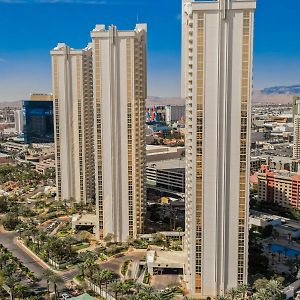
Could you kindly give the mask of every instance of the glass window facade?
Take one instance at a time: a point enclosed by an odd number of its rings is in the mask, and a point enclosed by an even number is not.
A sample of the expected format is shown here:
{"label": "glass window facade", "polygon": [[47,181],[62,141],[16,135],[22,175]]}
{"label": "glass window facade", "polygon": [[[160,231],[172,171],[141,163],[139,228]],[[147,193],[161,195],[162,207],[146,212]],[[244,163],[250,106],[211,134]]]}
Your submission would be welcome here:
{"label": "glass window facade", "polygon": [[37,143],[54,143],[54,130],[53,101],[23,101],[24,121],[24,140],[26,144]]}

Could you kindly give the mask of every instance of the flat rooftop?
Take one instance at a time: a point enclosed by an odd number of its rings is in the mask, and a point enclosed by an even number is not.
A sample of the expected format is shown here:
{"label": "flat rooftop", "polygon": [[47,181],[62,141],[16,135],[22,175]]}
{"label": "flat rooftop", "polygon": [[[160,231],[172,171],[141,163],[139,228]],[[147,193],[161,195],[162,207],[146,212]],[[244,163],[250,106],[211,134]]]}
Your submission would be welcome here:
{"label": "flat rooftop", "polygon": [[265,214],[265,213],[252,210],[250,210],[250,217],[263,220],[266,221],[270,221],[274,220],[283,219],[280,217],[275,215]]}
{"label": "flat rooftop", "polygon": [[150,154],[164,153],[169,152],[177,152],[178,149],[182,149],[185,147],[170,147],[162,145],[147,145],[146,148],[147,155]]}
{"label": "flat rooftop", "polygon": [[168,170],[181,173],[185,172],[185,159],[183,158],[181,159],[176,159],[164,160],[160,161],[152,162],[147,163],[147,167],[156,168],[154,169],[161,170]]}
{"label": "flat rooftop", "polygon": [[156,256],[155,263],[158,264],[170,264],[175,263],[184,264],[186,259],[186,257],[185,252],[181,251],[156,251]]}

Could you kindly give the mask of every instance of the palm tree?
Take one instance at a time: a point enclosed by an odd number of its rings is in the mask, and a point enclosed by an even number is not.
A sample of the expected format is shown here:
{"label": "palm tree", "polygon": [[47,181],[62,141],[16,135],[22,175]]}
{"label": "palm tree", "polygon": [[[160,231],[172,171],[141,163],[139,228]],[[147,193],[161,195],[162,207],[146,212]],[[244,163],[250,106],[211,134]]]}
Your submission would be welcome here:
{"label": "palm tree", "polygon": [[225,295],[218,295],[216,299],[219,300],[228,300],[228,297]]}
{"label": "palm tree", "polygon": [[154,299],[156,300],[157,298],[157,294],[154,298],[155,291],[153,287],[149,286],[143,286],[141,290],[139,291],[138,296],[139,299]]}
{"label": "palm tree", "polygon": [[121,295],[122,297],[130,291],[132,285],[128,282],[124,281],[123,283],[122,281],[120,287],[121,291]]}
{"label": "palm tree", "polygon": [[263,278],[260,278],[255,281],[253,285],[253,288],[257,291],[261,289],[265,288],[268,283],[268,278],[267,280],[264,276]]}
{"label": "palm tree", "polygon": [[246,296],[247,298],[248,289],[249,291],[249,286],[246,284],[242,284],[238,286],[238,290],[241,296],[242,296],[242,300],[245,300]]}
{"label": "palm tree", "polygon": [[275,296],[280,294],[282,290],[282,288],[283,288],[281,283],[277,280],[273,279],[271,279],[268,283],[266,287],[267,291],[271,293],[272,296]]}
{"label": "palm tree", "polygon": [[6,263],[9,259],[9,257],[7,253],[1,253],[0,260],[0,270],[4,269],[3,268],[6,264]]}
{"label": "palm tree", "polygon": [[[183,232],[183,228],[181,227],[177,227],[176,230],[178,233],[182,233]],[[179,235],[179,239],[182,243],[183,238],[180,236]]]}
{"label": "palm tree", "polygon": [[47,291],[48,293],[50,292],[49,285],[50,281],[51,283],[51,279],[54,274],[54,272],[49,269],[45,269],[43,272],[43,273],[42,277],[46,280],[47,286]]}
{"label": "palm tree", "polygon": [[102,285],[106,277],[106,275],[104,271],[102,270],[100,270],[95,274],[95,278],[98,288],[99,286],[100,292],[101,294],[102,289]]}
{"label": "palm tree", "polygon": [[227,292],[227,294],[230,298],[232,300],[236,299],[239,295],[239,293],[238,289],[234,288],[230,288]]}
{"label": "palm tree", "polygon": [[84,263],[84,266],[85,268],[88,272],[90,278],[92,277],[94,268],[95,266],[96,259],[93,257],[89,257],[89,259],[88,257]]}
{"label": "palm tree", "polygon": [[127,298],[125,299],[130,300],[135,300],[139,299],[137,295],[129,295],[125,297]]}
{"label": "palm tree", "polygon": [[107,243],[111,243],[112,241],[113,239],[114,241],[115,236],[114,238],[114,234],[110,233],[109,233],[104,237],[104,241]]}
{"label": "palm tree", "polygon": [[261,300],[268,300],[270,299],[272,295],[270,295],[270,293],[267,289],[263,288],[262,288],[258,290],[255,294],[256,299]]}
{"label": "palm tree", "polygon": [[1,270],[0,273],[0,286],[2,287],[5,282],[5,276],[3,272]]}
{"label": "palm tree", "polygon": [[10,276],[10,275],[15,273],[18,269],[17,263],[13,262],[11,262],[5,266],[3,270],[5,275]]}
{"label": "palm tree", "polygon": [[46,233],[42,231],[42,232],[39,233],[37,237],[37,238],[39,242],[39,246],[44,246],[45,242],[47,241],[47,237]]}
{"label": "palm tree", "polygon": [[54,283],[53,284],[54,289],[55,299],[57,299],[57,286],[58,284],[63,282],[64,281],[60,278],[62,277],[60,277],[54,273],[53,274],[50,279],[50,282]]}
{"label": "palm tree", "polygon": [[151,294],[149,297],[149,299],[156,300],[167,300],[171,299],[171,297],[166,295],[162,292],[158,292]]}
{"label": "palm tree", "polygon": [[136,294],[139,294],[140,290],[145,286],[141,283],[137,282],[135,282],[133,287],[136,291]]}
{"label": "palm tree", "polygon": [[114,275],[114,273],[107,269],[103,269],[105,270],[102,270],[104,277],[105,287],[106,292],[108,288],[108,283],[113,279]]}
{"label": "palm tree", "polygon": [[25,285],[21,283],[18,283],[15,287],[15,292],[16,296],[17,296],[22,299],[24,298],[24,294],[26,294],[27,293],[29,289],[28,286]]}
{"label": "palm tree", "polygon": [[84,278],[85,273],[84,275],[84,273],[85,267],[83,263],[81,263],[77,265],[77,268],[79,272],[79,275]]}
{"label": "palm tree", "polygon": [[116,282],[112,282],[109,286],[108,288],[113,294],[114,292],[115,298],[116,300],[118,299],[118,295],[122,290],[122,284],[121,282],[115,281]]}
{"label": "palm tree", "polygon": [[14,300],[15,292],[15,288],[17,284],[20,281],[18,280],[13,276],[8,276],[10,277],[6,277],[5,282],[5,284],[9,287],[10,291],[10,299],[13,300]]}

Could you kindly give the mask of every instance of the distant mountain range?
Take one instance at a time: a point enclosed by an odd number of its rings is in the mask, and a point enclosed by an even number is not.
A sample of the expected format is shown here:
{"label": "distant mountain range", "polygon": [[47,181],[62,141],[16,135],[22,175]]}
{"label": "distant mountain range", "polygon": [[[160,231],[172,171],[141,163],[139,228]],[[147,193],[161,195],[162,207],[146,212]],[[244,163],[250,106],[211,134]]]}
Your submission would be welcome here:
{"label": "distant mountain range", "polygon": [[291,86],[277,86],[265,88],[263,90],[254,92],[252,102],[255,103],[260,103],[265,104],[263,103],[278,104],[291,104],[293,99],[293,96],[298,95],[300,95],[300,85],[293,85]]}
{"label": "distant mountain range", "polygon": [[[265,88],[259,91],[254,91],[252,102],[255,103],[262,103],[281,104],[291,104],[294,95],[300,95],[300,85],[293,85],[291,86],[277,86]],[[146,105],[147,107],[163,105],[185,105],[184,99],[177,97],[165,97],[149,96],[146,101]],[[7,102],[0,102],[0,108],[9,107],[17,107],[17,108],[21,107],[21,101]]]}
{"label": "distant mountain range", "polygon": [[185,103],[184,99],[177,97],[161,97],[149,96],[146,101],[146,105],[147,107],[163,105],[185,105]]}
{"label": "distant mountain range", "polygon": [[22,106],[22,101],[3,101],[5,102],[0,102],[0,109],[7,108],[21,108]]}

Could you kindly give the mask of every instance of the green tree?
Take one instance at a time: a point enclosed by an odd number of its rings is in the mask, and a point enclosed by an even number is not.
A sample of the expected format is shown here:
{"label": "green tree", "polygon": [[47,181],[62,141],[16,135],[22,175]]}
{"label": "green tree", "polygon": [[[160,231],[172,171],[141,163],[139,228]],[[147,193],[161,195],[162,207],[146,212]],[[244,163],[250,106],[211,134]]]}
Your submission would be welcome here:
{"label": "green tree", "polygon": [[271,294],[270,293],[266,288],[262,288],[260,289],[256,292],[254,296],[257,298],[255,299],[262,300],[269,300],[271,298]]}
{"label": "green tree", "polygon": [[51,283],[53,284],[55,299],[57,299],[58,293],[57,285],[61,283],[63,283],[63,282],[62,278],[54,273],[53,274],[50,279]]}
{"label": "green tree", "polygon": [[144,285],[138,282],[134,282],[134,288],[137,294],[139,294],[140,290],[144,287]]}
{"label": "green tree", "polygon": [[107,243],[111,243],[114,239],[115,238],[114,235],[115,234],[109,233],[104,237],[104,241]]}
{"label": "green tree", "polygon": [[114,277],[114,273],[107,269],[103,269],[105,270],[102,270],[104,278],[105,285],[105,289],[107,292],[108,288],[108,283],[111,282],[111,281]]}
{"label": "green tree", "polygon": [[24,299],[24,295],[28,293],[29,289],[30,288],[26,285],[21,283],[17,283],[19,284],[16,284],[15,289],[15,295],[20,298],[23,299]]}
{"label": "green tree", "polygon": [[268,280],[265,278],[262,278],[258,279],[254,282],[253,287],[257,292],[258,290],[266,288],[267,284],[268,284]]}
{"label": "green tree", "polygon": [[84,261],[84,266],[86,270],[86,273],[89,278],[92,278],[93,276],[93,274],[95,266],[96,259],[95,258],[91,256],[92,257],[87,258],[85,262]]}
{"label": "green tree", "polygon": [[54,272],[49,269],[45,269],[43,272],[43,273],[42,277],[46,280],[47,286],[47,292],[50,293],[50,283],[54,274]]}
{"label": "green tree", "polygon": [[227,296],[232,300],[238,299],[236,298],[238,297],[240,293],[239,293],[238,289],[234,288],[230,288],[227,292]]}
{"label": "green tree", "polygon": [[94,277],[96,281],[96,283],[100,290],[101,293],[102,290],[102,285],[106,279],[106,275],[105,270],[98,270],[94,276]]}
{"label": "green tree", "polygon": [[10,291],[10,299],[13,300],[14,300],[15,296],[15,288],[19,281],[15,276],[5,276],[5,280],[4,284],[5,284],[9,287]]}
{"label": "green tree", "polygon": [[77,268],[79,272],[79,275],[84,278],[85,273],[84,275],[84,273],[85,267],[83,263],[81,263],[77,265]]}
{"label": "green tree", "polygon": [[218,295],[216,299],[219,300],[228,300],[228,296],[224,295]]}
{"label": "green tree", "polygon": [[118,281],[114,281],[116,282],[112,282],[108,287],[108,290],[113,293],[114,293],[114,296],[116,300],[118,299],[118,295],[122,292],[122,283]]}
{"label": "green tree", "polygon": [[4,197],[0,197],[0,213],[7,213],[8,211],[8,202],[6,198]]}
{"label": "green tree", "polygon": [[277,280],[276,279],[272,279],[267,283],[266,287],[267,291],[269,291],[272,296],[276,296],[280,294],[283,288],[282,284]]}
{"label": "green tree", "polygon": [[5,229],[11,231],[16,229],[17,225],[19,225],[21,221],[19,220],[18,216],[13,213],[9,212],[11,213],[6,214],[6,215],[2,221],[2,225],[3,225]]}
{"label": "green tree", "polygon": [[238,290],[242,298],[242,300],[246,300],[244,299],[246,298],[248,293],[249,287],[247,284],[242,284],[238,286]]}

